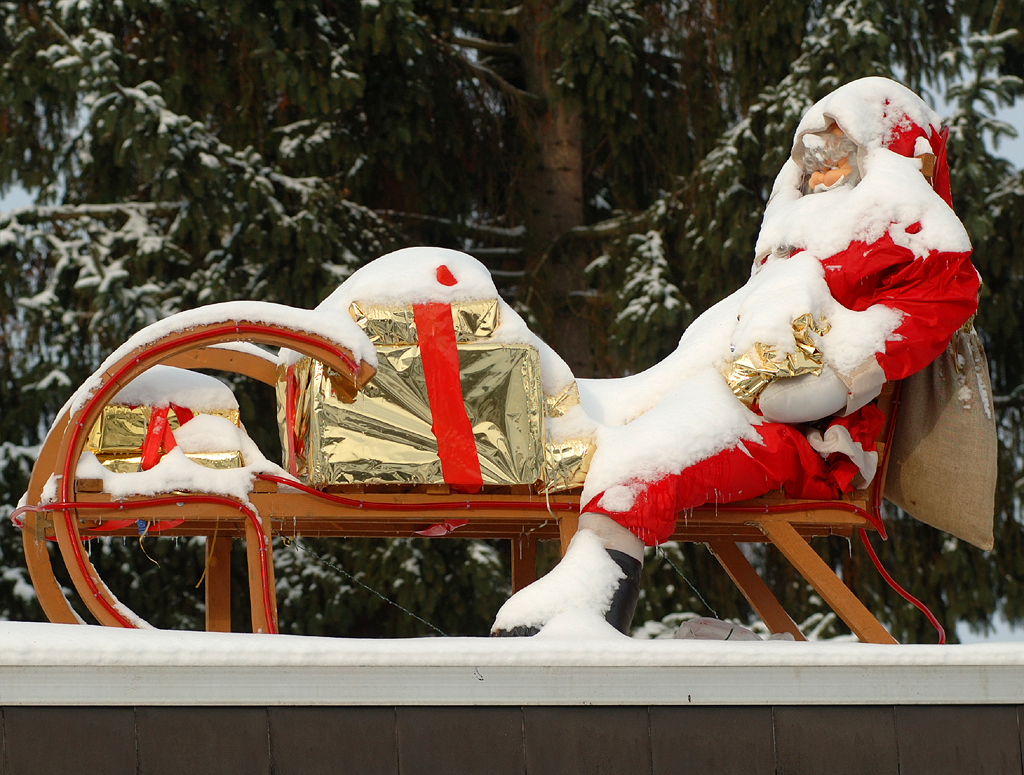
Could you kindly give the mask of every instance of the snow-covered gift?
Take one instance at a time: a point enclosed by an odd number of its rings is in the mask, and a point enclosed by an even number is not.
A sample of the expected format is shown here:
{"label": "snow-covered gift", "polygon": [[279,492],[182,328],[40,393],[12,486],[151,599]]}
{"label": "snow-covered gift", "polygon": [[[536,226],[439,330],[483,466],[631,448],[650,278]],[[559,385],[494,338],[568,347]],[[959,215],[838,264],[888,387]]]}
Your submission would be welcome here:
{"label": "snow-covered gift", "polygon": [[226,419],[237,427],[240,422],[237,402],[230,388],[213,377],[183,369],[158,365],[145,372],[116,394],[90,430],[85,450],[94,453],[104,467],[116,473],[132,473],[153,468],[168,451],[180,445],[187,458],[208,468],[224,469],[243,467],[242,452],[229,443],[219,444],[203,435],[195,444],[187,428],[180,430],[199,415],[210,415]]}
{"label": "snow-covered gift", "polygon": [[[342,305],[336,296],[324,302],[331,310],[339,306],[359,325],[377,350],[377,374],[350,403],[334,388],[332,371],[314,359],[282,360],[278,373],[278,418],[287,469],[314,487],[351,484],[447,485],[459,492],[479,492],[483,487],[528,486],[553,478],[545,471],[548,458],[561,468],[581,463],[587,450],[578,444],[575,458],[561,447],[546,452],[544,429],[545,400],[539,351],[532,343],[495,340],[503,315],[494,289],[483,287],[466,299],[459,280],[445,261],[427,261],[422,252],[408,257],[416,269],[430,268],[424,283],[403,297],[382,297],[380,286],[370,288],[359,272],[339,290],[362,295]],[[369,277],[387,275],[393,256],[365,267]],[[459,253],[446,256],[459,276],[477,267],[459,262]]]}

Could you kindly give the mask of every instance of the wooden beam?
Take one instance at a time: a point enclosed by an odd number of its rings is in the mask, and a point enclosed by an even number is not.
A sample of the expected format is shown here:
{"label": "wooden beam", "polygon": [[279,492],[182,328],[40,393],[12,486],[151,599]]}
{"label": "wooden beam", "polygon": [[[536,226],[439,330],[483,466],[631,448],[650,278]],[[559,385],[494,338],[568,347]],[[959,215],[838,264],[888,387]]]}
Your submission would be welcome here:
{"label": "wooden beam", "polygon": [[[22,535],[25,561],[39,602],[49,621],[56,623],[79,624],[80,620],[66,599],[61,586],[56,579],[49,553],[48,535],[52,535],[53,514],[26,512]],[[40,503],[43,488],[52,474],[57,473],[57,453],[69,424],[70,410],[65,410],[51,428],[41,448],[29,480],[26,502],[34,505]]]}
{"label": "wooden beam", "polygon": [[231,585],[230,562],[232,541],[230,537],[215,534],[207,538],[206,545],[205,597],[206,611],[206,632],[231,632]]}
{"label": "wooden beam", "polygon": [[850,628],[861,641],[882,644],[896,644],[897,642],[882,626],[874,616],[800,535],[788,523],[780,521],[765,521],[759,525],[771,541],[835,612]]}
{"label": "wooden beam", "polygon": [[806,640],[793,620],[751,565],[735,542],[724,540],[716,540],[707,544],[712,553],[718,560],[738,588],[754,609],[771,633],[789,632],[798,641]]}
{"label": "wooden beam", "polygon": [[175,354],[163,362],[166,365],[189,369],[203,369],[227,371],[243,375],[272,386],[276,385],[276,362],[252,353],[226,348],[210,346]]}
{"label": "wooden beam", "polygon": [[[84,547],[77,528],[77,512],[72,512],[71,520],[65,519],[65,512],[53,512],[53,525],[58,545],[68,573],[77,592],[88,609],[101,625],[117,627],[134,626],[120,622],[117,613],[120,603],[101,580]],[[76,557],[81,558],[81,565],[76,561]],[[122,617],[129,622],[130,618]]]}
{"label": "wooden beam", "polygon": [[[274,585],[273,560],[270,534],[265,521],[257,526],[249,519],[245,521],[248,574],[252,628],[253,633],[269,633],[276,630],[276,595]],[[259,549],[261,532],[265,542],[267,581],[271,603],[271,614],[273,622],[268,621],[263,595],[263,567]]]}
{"label": "wooden beam", "polygon": [[572,538],[578,530],[579,517],[579,513],[566,513],[561,516],[558,522],[560,542],[561,546],[561,556],[564,556]]}
{"label": "wooden beam", "polygon": [[511,573],[512,589],[514,593],[536,580],[537,576],[536,559],[537,550],[536,539],[529,535],[521,534],[511,539]]}

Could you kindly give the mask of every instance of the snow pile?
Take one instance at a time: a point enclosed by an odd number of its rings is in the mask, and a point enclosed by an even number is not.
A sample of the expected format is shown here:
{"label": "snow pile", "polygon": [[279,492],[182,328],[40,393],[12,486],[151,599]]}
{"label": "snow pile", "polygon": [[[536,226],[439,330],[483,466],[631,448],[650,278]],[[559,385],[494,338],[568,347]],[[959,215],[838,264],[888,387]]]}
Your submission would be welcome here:
{"label": "snow pile", "polygon": [[238,410],[238,404],[231,389],[216,378],[186,369],[157,365],[138,376],[116,394],[109,403],[130,406],[166,407],[173,403],[196,412],[208,412],[218,410]]}
{"label": "snow pile", "polygon": [[570,636],[579,637],[579,633],[597,633],[599,637],[607,637],[609,633],[618,633],[604,619],[619,581],[624,577],[622,570],[608,554],[601,539],[590,530],[582,529],[576,533],[564,558],[545,576],[521,590],[507,601],[499,611],[492,626],[492,630],[510,630],[518,626],[544,628],[541,633],[551,637]]}
{"label": "snow pile", "polygon": [[[487,268],[474,258],[456,250],[433,247],[415,247],[399,250],[379,258],[356,271],[317,307],[316,311],[333,319],[350,319],[349,308],[355,302],[385,305],[408,305],[463,302],[495,299],[499,306],[499,325],[490,340],[497,343],[529,344],[537,349],[541,357],[543,388],[546,395],[558,395],[573,382],[573,375],[564,360],[530,330],[523,319],[500,297]],[[438,274],[443,266],[448,275]]]}
{"label": "snow pile", "polygon": [[882,348],[901,320],[898,311],[878,306],[859,313],[847,310],[833,300],[825,283],[823,264],[807,252],[786,260],[769,261],[745,286],[697,318],[684,333],[675,352],[646,372],[615,380],[578,380],[582,404],[589,416],[601,424],[596,432],[597,447],[583,491],[583,502],[605,491],[601,506],[614,511],[628,509],[645,484],[678,471],[735,444],[759,439],[754,428],[761,420],[736,398],[722,377],[723,366],[759,342],[775,343],[780,352],[794,352],[792,320],[809,312],[832,327],[825,336],[813,335],[827,362],[840,371],[850,371]]}
{"label": "snow pile", "polygon": [[[379,258],[356,271],[317,307],[317,311],[331,313],[337,317],[348,316],[350,306],[354,301],[385,305],[401,305],[464,302],[497,298],[497,292],[488,270],[477,260],[459,251],[432,247],[414,247],[396,251]],[[516,322],[521,323],[517,315],[514,320],[502,320],[501,325],[517,331],[521,337],[529,337],[529,332],[522,326],[517,328]],[[446,266],[451,278],[446,285],[438,276],[438,268]],[[514,341],[529,341],[525,338]]]}
{"label": "snow pile", "polygon": [[298,331],[307,331],[321,336],[340,347],[350,351],[355,359],[376,366],[376,352],[362,331],[351,318],[320,314],[315,311],[294,308],[269,302],[238,301],[213,304],[172,315],[139,331],[113,352],[73,395],[64,409],[74,413],[82,408],[102,385],[102,374],[136,350],[150,346],[159,340],[174,334],[184,335],[200,326],[223,324],[229,326],[245,321],[253,323],[274,325]]}
{"label": "snow pile", "polygon": [[[173,432],[177,447],[164,454],[152,469],[130,473],[115,473],[104,467],[92,453],[83,453],[76,472],[79,477],[103,480],[103,490],[116,500],[137,496],[151,496],[181,491],[198,492],[226,496],[247,503],[256,473],[265,473],[293,479],[287,472],[267,459],[244,431],[226,418],[212,415],[198,415]],[[188,458],[185,453],[236,452],[241,452],[244,466],[232,469],[215,469],[204,466]],[[51,500],[57,496],[55,490],[50,498],[44,491],[44,500]]]}
{"label": "snow pile", "polygon": [[941,126],[941,118],[912,91],[895,81],[881,77],[867,77],[849,83],[834,90],[806,111],[796,130],[796,137],[824,130],[834,121],[860,148],[869,149],[880,148],[887,144],[896,132],[909,130],[911,123],[922,128]]}
{"label": "snow pile", "polygon": [[[566,362],[549,346],[528,328],[524,320],[500,297],[487,268],[475,258],[455,250],[433,247],[415,247],[399,250],[381,257],[359,269],[317,307],[316,312],[330,319],[351,321],[349,310],[354,301],[378,305],[408,306],[420,304],[496,300],[499,308],[499,324],[489,342],[531,345],[538,351],[541,363],[542,390],[546,396],[558,396],[572,385],[574,377]],[[595,425],[579,407],[574,407],[561,417],[545,419],[545,434],[552,442],[593,438]],[[294,355],[286,351],[281,354],[284,362],[290,362]]]}
{"label": "snow pile", "polygon": [[0,621],[0,666],[106,666],[110,665],[225,666],[234,668],[284,666],[396,666],[497,665],[660,667],[675,665],[698,667],[731,666],[862,668],[886,666],[909,667],[961,667],[991,665],[1024,668],[1024,652],[1019,643],[972,645],[884,645],[843,642],[810,643],[780,641],[734,642],[666,639],[641,641],[614,632],[614,637],[579,640],[555,638],[418,638],[377,640],[280,635],[273,636],[236,633],[212,633],[156,630],[143,632],[90,626]]}

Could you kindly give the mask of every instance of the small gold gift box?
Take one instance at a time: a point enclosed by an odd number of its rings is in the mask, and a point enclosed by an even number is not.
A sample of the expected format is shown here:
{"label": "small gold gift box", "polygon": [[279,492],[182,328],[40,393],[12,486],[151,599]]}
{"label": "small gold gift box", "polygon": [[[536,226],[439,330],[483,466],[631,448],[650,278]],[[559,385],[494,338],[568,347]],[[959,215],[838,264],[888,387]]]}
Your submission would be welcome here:
{"label": "small gold gift box", "polygon": [[[142,469],[143,451],[146,435],[152,421],[153,407],[110,404],[106,406],[90,431],[86,445],[86,450],[95,454],[100,463],[115,473],[133,473]],[[200,465],[216,469],[240,468],[245,464],[239,451],[186,453],[187,457]],[[212,410],[188,414],[210,414],[227,418],[237,427],[240,423],[238,410]],[[181,424],[177,415],[177,408],[172,404],[167,413],[168,428],[175,431]]]}

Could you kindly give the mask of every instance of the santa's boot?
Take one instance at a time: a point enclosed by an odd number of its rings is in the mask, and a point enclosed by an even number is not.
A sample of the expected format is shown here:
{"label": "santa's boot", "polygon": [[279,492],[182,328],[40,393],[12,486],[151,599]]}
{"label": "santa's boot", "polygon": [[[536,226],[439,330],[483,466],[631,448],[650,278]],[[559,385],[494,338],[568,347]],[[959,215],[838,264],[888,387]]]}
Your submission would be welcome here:
{"label": "santa's boot", "polygon": [[628,634],[639,595],[643,553],[643,543],[630,532],[603,514],[581,514],[579,529],[562,560],[545,576],[513,595],[499,611],[491,630],[493,636],[527,636],[536,634],[549,621],[559,614],[575,609],[589,610],[597,613],[622,633]]}
{"label": "santa's boot", "polygon": [[609,608],[605,616],[606,621],[622,633],[628,635],[640,593],[640,577],[642,569],[642,562],[627,554],[613,549],[606,549],[608,554],[622,570],[623,574],[613,594]]}

